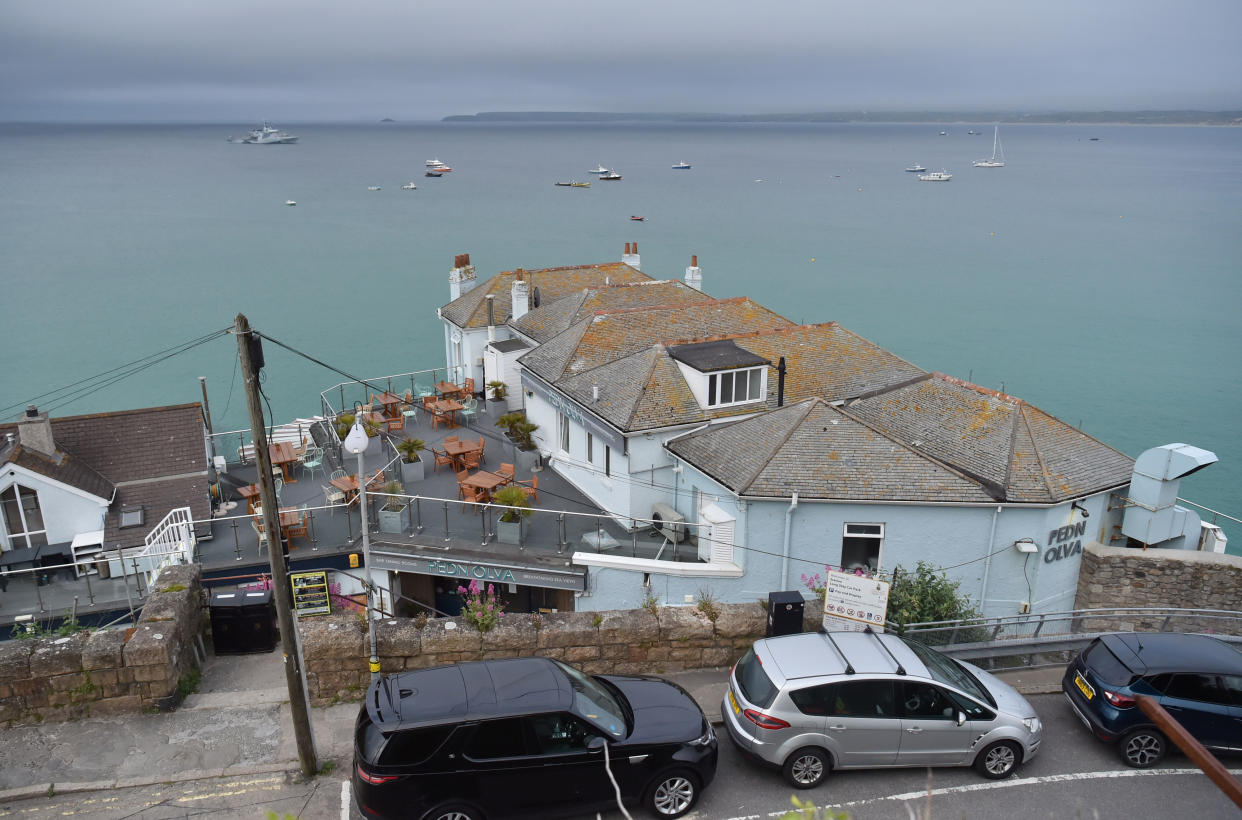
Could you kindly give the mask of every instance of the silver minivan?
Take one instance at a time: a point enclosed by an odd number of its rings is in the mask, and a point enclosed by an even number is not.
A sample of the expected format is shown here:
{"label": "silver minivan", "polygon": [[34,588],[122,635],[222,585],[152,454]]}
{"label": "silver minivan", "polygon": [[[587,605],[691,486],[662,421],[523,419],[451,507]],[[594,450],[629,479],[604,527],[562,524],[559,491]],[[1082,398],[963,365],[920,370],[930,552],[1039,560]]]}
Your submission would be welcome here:
{"label": "silver minivan", "polygon": [[729,689],[721,703],[722,719],[733,741],[749,758],[781,769],[786,780],[797,789],[817,786],[832,769],[972,765],[984,777],[1003,780],[1038,752],[1043,728],[1035,710],[1016,690],[981,669],[950,658],[919,643],[886,632],[820,632],[759,639],[732,670]]}

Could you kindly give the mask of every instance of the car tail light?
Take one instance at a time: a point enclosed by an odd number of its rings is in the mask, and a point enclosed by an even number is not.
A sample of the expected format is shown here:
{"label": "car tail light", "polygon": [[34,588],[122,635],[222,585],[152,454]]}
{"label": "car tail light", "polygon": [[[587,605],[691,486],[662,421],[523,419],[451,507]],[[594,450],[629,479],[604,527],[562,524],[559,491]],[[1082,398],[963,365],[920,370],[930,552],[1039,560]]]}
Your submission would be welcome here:
{"label": "car tail light", "polygon": [[1101,692],[1111,705],[1118,708],[1130,708],[1135,706],[1136,702],[1134,698],[1129,696],[1114,692],[1105,689]]}
{"label": "car tail light", "polygon": [[358,776],[362,781],[372,785],[382,785],[397,780],[397,776],[386,776],[371,774],[364,770],[360,765],[356,765],[356,769]]}
{"label": "car tail light", "polygon": [[789,723],[778,718],[770,716],[753,709],[746,709],[743,713],[745,717],[760,728],[772,730],[781,729],[790,727]]}

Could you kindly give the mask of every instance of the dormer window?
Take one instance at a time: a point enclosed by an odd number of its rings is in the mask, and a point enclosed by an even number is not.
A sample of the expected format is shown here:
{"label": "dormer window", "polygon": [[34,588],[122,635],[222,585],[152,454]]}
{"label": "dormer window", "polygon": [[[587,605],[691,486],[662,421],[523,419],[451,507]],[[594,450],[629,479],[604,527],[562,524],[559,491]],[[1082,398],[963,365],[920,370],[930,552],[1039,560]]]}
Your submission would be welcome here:
{"label": "dormer window", "polygon": [[705,408],[713,409],[763,401],[766,397],[766,381],[769,362],[761,356],[744,349],[731,340],[722,340],[669,347],[669,355],[676,361],[697,401]]}
{"label": "dormer window", "polygon": [[746,369],[707,374],[707,407],[717,407],[760,400],[764,398],[763,379],[765,368],[751,368]]}

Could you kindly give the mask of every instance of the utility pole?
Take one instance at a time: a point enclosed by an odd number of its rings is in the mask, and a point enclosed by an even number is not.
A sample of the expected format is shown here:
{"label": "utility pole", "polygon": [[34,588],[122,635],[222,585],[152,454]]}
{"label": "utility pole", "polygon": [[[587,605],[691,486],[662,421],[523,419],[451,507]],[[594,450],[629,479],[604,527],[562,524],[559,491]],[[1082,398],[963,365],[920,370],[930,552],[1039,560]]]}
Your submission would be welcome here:
{"label": "utility pole", "polygon": [[305,691],[300,670],[290,585],[288,580],[279,522],[278,501],[276,497],[266,430],[263,420],[258,385],[258,373],[253,360],[253,351],[261,350],[259,336],[252,334],[247,318],[240,313],[236,316],[234,331],[238,342],[239,358],[253,439],[263,515],[281,639],[285,674],[299,759],[303,776],[312,778],[318,770]]}

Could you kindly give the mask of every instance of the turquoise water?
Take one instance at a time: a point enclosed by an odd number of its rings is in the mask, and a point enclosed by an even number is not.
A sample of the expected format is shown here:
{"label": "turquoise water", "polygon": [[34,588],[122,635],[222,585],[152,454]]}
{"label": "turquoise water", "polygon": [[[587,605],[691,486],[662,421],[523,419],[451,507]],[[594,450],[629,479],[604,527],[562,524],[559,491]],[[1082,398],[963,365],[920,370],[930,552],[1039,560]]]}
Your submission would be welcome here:
{"label": "turquoise water", "polygon": [[[1215,451],[1222,461],[1183,483],[1182,496],[1235,516],[1242,514],[1242,442],[1234,432],[1241,396],[1242,129],[1109,126],[1002,126],[1007,168],[974,169],[969,162],[991,154],[991,124],[933,125],[602,125],[444,124],[348,126],[278,123],[302,138],[295,146],[248,146],[224,141],[246,125],[176,127],[0,125],[0,258],[3,269],[6,339],[0,358],[0,416],[10,418],[36,396],[228,325],[239,311],[266,333],[351,373],[369,378],[443,363],[442,334],[434,309],[448,300],[447,274],[456,253],[469,252],[483,277],[500,270],[618,260],[626,241],[637,241],[646,273],[677,278],[697,253],[706,291],[718,297],[748,295],[796,321],[836,321],[929,370],[938,370],[1017,395],[1133,456],[1151,447],[1179,440]],[[245,406],[235,382],[236,344],[224,337],[71,402],[43,396],[38,403],[60,415],[197,400],[205,375],[217,430],[245,427]],[[318,392],[341,378],[268,344],[265,389],[277,420],[318,411]],[[579,189],[554,187],[554,181],[587,180],[597,163],[619,169],[625,180]],[[955,174],[948,184],[921,183],[902,169],[914,161]],[[435,156],[455,167],[441,179],[424,178],[424,161]],[[1233,527],[1230,551],[1242,554],[1242,528]],[[694,164],[691,171],[670,170],[681,159]]]}

